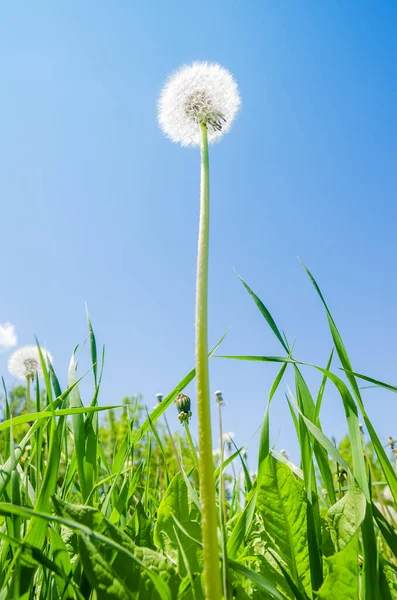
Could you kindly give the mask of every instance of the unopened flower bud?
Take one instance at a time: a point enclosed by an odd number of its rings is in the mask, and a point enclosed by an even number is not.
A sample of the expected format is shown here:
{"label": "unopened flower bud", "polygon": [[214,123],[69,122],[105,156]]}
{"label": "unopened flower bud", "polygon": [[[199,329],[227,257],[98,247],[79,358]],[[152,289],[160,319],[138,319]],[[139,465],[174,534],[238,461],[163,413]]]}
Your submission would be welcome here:
{"label": "unopened flower bud", "polygon": [[157,400],[159,404],[162,402],[163,398],[163,394],[159,393],[157,393],[156,396]]}
{"label": "unopened flower bud", "polygon": [[191,408],[191,401],[189,397],[182,393],[177,396],[175,402],[178,412],[178,417],[181,422],[185,421],[190,419],[192,415],[190,408]]}
{"label": "unopened flower bud", "polygon": [[216,400],[219,405],[220,405],[224,404],[224,400],[222,394],[223,393],[219,390],[215,391]]}

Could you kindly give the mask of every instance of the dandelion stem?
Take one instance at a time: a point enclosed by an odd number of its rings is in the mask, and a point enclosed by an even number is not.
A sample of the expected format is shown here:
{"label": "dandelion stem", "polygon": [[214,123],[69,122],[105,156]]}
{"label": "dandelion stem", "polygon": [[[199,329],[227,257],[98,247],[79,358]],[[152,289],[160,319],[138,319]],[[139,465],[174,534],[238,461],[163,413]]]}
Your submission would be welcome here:
{"label": "dandelion stem", "polygon": [[168,421],[165,414],[163,416],[167,429],[169,437],[175,456],[177,463],[181,473],[183,472],[181,461],[179,454],[176,447],[170,427]]}
{"label": "dandelion stem", "polygon": [[196,291],[196,361],[199,456],[200,490],[202,509],[202,524],[205,592],[207,599],[218,600],[222,599],[217,531],[217,520],[212,451],[212,439],[210,411],[207,329],[208,325],[208,263],[209,241],[209,177],[208,134],[206,126],[203,122],[200,126],[201,134],[201,180],[200,213]]}
{"label": "dandelion stem", "polygon": [[189,447],[195,467],[198,472],[199,468],[197,454],[192,438],[187,418],[184,422],[187,439]]}

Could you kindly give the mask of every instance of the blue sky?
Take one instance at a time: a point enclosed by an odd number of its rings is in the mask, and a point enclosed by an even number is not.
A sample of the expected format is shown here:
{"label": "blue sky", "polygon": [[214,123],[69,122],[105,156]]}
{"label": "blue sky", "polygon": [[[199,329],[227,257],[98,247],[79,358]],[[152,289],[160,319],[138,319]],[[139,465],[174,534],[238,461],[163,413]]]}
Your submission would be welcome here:
{"label": "blue sky", "polygon": [[[105,343],[107,356],[101,403],[119,403],[122,396],[141,392],[150,407],[158,390],[168,393],[194,364],[194,308],[199,172],[199,151],[180,147],[163,138],[156,124],[156,102],[165,77],[182,64],[197,60],[218,61],[236,75],[244,108],[230,133],[211,150],[212,220],[210,270],[210,339],[214,344],[230,325],[221,354],[282,354],[277,342],[232,270],[237,269],[267,305],[291,341],[295,338],[295,357],[324,366],[332,346],[322,306],[296,257],[300,256],[317,277],[344,338],[356,370],[393,383],[397,363],[396,192],[396,4],[387,0],[376,2],[326,0],[322,2],[204,0],[199,4],[173,0],[166,2],[101,1],[3,3],[0,10],[1,115],[0,180],[2,234],[0,323],[14,323],[20,344],[33,343],[35,333],[54,355],[54,364],[64,383],[72,348],[86,337],[84,304],[87,300],[99,343]],[[267,396],[277,369],[272,365],[211,360],[211,387],[225,392],[225,428],[235,431],[237,444],[248,442],[261,422]],[[297,458],[297,445],[283,394],[293,378],[289,374],[274,401],[271,426],[273,443]],[[366,390],[365,402],[382,439],[395,435],[395,396],[379,390]],[[329,386],[323,406],[323,421],[326,432],[340,438],[347,432],[340,400]],[[0,370],[10,386],[13,382],[6,369],[8,353],[0,353]],[[304,373],[316,394],[319,378],[309,369]],[[91,380],[83,384],[84,400],[89,401]],[[257,442],[254,438],[250,458],[254,466]],[[195,402],[194,384],[187,389]]]}

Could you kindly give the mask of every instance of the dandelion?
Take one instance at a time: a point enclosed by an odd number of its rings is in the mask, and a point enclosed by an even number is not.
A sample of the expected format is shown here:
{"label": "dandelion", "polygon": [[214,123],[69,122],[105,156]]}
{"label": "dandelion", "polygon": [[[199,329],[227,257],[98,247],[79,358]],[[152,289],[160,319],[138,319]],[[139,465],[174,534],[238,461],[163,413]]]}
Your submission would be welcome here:
{"label": "dandelion", "polygon": [[[196,289],[196,367],[199,450],[200,491],[202,506],[202,528],[204,552],[204,581],[206,597],[216,600],[220,600],[222,595],[221,590],[217,530],[216,502],[212,453],[212,439],[210,407],[208,356],[208,268],[209,246],[209,167],[208,144],[221,138],[229,129],[238,112],[240,101],[237,85],[230,73],[219,65],[196,62],[189,66],[184,66],[169,79],[161,93],[158,105],[158,120],[163,133],[173,141],[185,146],[200,146],[201,156],[201,180],[199,232]],[[225,597],[228,597],[227,586],[224,586]]]}
{"label": "dandelion", "polygon": [[[32,381],[37,374],[40,379],[43,375],[41,364],[39,351],[36,346],[25,346],[16,350],[11,356],[8,362],[8,368],[10,373],[19,379]],[[42,350],[43,357],[47,362],[52,362],[52,357],[50,353],[45,350]]]}
{"label": "dandelion", "polygon": [[208,130],[208,142],[210,143],[220,139],[229,129],[238,112],[241,102],[237,85],[231,73],[218,64],[212,64],[205,62],[195,62],[190,65],[184,66],[171,76],[160,95],[158,118],[160,126],[165,135],[174,142],[179,143],[183,146],[199,146],[201,140],[200,125],[205,124]]}
{"label": "dandelion", "polygon": [[224,400],[222,394],[223,393],[219,390],[218,390],[213,394],[215,394],[218,405],[220,405],[224,404]]}
{"label": "dandelion", "polygon": [[233,442],[235,435],[235,433],[231,431],[227,432],[224,432],[222,438],[224,443],[225,443],[230,447]]}

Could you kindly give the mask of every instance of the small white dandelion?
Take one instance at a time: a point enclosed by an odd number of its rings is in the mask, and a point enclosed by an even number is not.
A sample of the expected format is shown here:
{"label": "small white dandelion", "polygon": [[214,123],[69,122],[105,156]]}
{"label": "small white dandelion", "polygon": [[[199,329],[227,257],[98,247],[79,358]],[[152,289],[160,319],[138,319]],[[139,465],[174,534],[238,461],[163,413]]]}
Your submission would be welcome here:
{"label": "small white dandelion", "polygon": [[230,72],[218,64],[212,64],[205,62],[195,62],[190,65],[185,65],[170,77],[162,91],[158,104],[158,120],[163,133],[174,142],[179,143],[183,146],[198,146],[200,142],[200,124],[206,124],[208,131],[208,142],[213,142],[221,138],[230,128],[238,112],[241,102],[237,84]]}
{"label": "small white dandelion", "polygon": [[[43,376],[41,365],[39,350],[36,346],[25,346],[16,350],[11,356],[8,362],[8,368],[10,373],[19,379],[24,380],[29,379],[33,380],[37,373],[39,377]],[[43,349],[42,348],[42,353],[46,362],[52,362],[52,357],[50,353]]]}
{"label": "small white dandelion", "polygon": [[222,438],[223,442],[231,446],[232,443],[235,436],[234,432],[231,431],[223,433]]}
{"label": "small white dandelion", "polygon": [[223,405],[224,403],[223,394],[222,396],[222,391],[218,390],[216,391],[215,392],[216,400],[219,405]]}
{"label": "small white dandelion", "polygon": [[17,337],[15,331],[14,325],[8,322],[0,324],[0,350],[11,348],[17,345]]}

